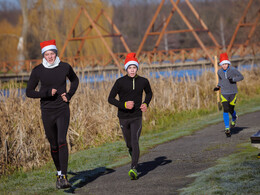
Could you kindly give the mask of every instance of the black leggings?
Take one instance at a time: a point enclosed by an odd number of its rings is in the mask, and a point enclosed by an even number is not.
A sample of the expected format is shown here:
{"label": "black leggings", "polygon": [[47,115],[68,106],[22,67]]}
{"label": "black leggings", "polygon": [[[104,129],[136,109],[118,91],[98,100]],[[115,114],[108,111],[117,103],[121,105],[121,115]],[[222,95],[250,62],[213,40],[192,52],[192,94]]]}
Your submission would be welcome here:
{"label": "black leggings", "polygon": [[123,134],[125,141],[131,155],[132,159],[131,168],[136,168],[138,163],[140,153],[139,144],[139,138],[141,133],[142,127],[142,118],[140,117],[136,118],[124,119],[119,119],[120,124]]}
{"label": "black leggings", "polygon": [[42,111],[42,118],[46,136],[50,144],[51,151],[51,155],[55,164],[57,171],[61,170],[62,174],[66,175],[67,173],[68,161],[68,148],[66,140],[66,137],[68,129],[70,117],[70,112],[69,107],[67,104],[66,107],[57,109],[50,109]]}
{"label": "black leggings", "polygon": [[230,103],[228,102],[222,102],[223,107],[224,111],[225,112],[230,113],[231,115],[235,112],[234,111],[235,106],[234,105],[230,105]]}
{"label": "black leggings", "polygon": [[232,115],[233,115],[236,102],[237,98],[237,95],[235,94],[230,94],[226,95],[222,94],[221,97],[222,104],[224,109],[224,112],[229,113]]}

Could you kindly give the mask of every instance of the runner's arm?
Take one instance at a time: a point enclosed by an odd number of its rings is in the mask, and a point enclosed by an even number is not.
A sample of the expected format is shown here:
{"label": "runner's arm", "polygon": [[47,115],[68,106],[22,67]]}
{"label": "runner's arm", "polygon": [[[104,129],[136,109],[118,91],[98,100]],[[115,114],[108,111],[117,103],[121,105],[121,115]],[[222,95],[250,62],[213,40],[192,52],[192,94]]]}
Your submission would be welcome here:
{"label": "runner's arm", "polygon": [[220,69],[217,74],[218,74],[218,83],[216,87],[219,88],[221,88],[221,81],[222,79],[219,73]]}
{"label": "runner's arm", "polygon": [[79,80],[76,74],[73,70],[71,66],[69,68],[69,72],[68,77],[71,83],[70,88],[68,93],[66,93],[66,97],[68,101],[71,99],[71,98],[75,93],[77,89],[79,84]]}
{"label": "runner's arm", "polygon": [[44,90],[37,91],[35,90],[39,82],[39,80],[37,76],[37,74],[34,68],[30,76],[29,80],[27,84],[26,92],[26,96],[30,98],[44,98],[52,96],[52,89],[46,90],[42,91]]}
{"label": "runner's arm", "polygon": [[234,69],[235,76],[232,78],[232,81],[235,82],[242,81],[244,78],[242,74],[236,69]]}
{"label": "runner's arm", "polygon": [[117,107],[122,109],[126,109],[125,104],[125,102],[121,102],[115,98],[117,95],[119,91],[119,85],[118,81],[116,81],[110,92],[108,99],[108,102],[113,105]]}
{"label": "runner's arm", "polygon": [[145,87],[144,90],[146,94],[145,97],[145,101],[142,103],[145,103],[147,106],[148,107],[153,95],[150,84],[148,80],[145,81],[147,82]]}

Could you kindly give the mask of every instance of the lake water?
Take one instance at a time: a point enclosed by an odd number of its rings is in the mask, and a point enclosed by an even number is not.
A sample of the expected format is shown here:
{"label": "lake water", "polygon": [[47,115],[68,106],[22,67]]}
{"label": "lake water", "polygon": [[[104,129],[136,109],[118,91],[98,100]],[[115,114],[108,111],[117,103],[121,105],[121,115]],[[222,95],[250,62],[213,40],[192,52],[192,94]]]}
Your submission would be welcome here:
{"label": "lake water", "polygon": [[[213,67],[211,68],[198,68],[194,69],[194,68],[179,70],[165,70],[159,71],[161,70],[155,71],[150,71],[149,74],[148,79],[151,78],[162,78],[160,77],[166,78],[171,77],[176,78],[181,78],[186,77],[195,78],[202,75],[203,72],[208,71],[214,72],[214,68]],[[122,74],[119,75],[119,74],[113,73],[115,74],[104,74],[86,75],[80,79],[82,83],[88,83],[101,82],[114,80],[122,76],[124,75]],[[240,70],[246,69],[248,70],[252,68],[252,65],[246,64],[244,65],[240,65],[238,68],[238,70],[242,71]],[[258,65],[254,64],[253,67],[255,67]]]}
{"label": "lake water", "polygon": [[[185,77],[186,78],[190,77],[191,78],[196,78],[202,75],[203,72],[208,71],[214,72],[214,68],[210,68],[198,68],[194,69],[194,68],[179,70],[165,70],[159,71],[161,70],[155,71],[151,71],[149,72],[148,79],[155,79],[163,77],[163,78],[167,78],[171,77],[175,79],[176,78],[180,79]],[[83,83],[87,83],[104,82],[114,80],[124,75],[122,74],[115,74],[117,73],[112,74],[106,73],[108,74],[103,74],[99,73],[101,74],[89,75],[85,75],[82,79],[80,76],[80,82]],[[240,71],[245,69],[248,70],[252,68],[253,67],[257,67],[256,63],[255,65],[250,64],[246,64],[244,65],[240,65],[238,68]],[[8,97],[10,93],[8,89],[3,89],[5,90],[0,90],[0,100],[4,97]],[[22,89],[18,91],[18,96],[24,96],[25,94],[25,89]]]}

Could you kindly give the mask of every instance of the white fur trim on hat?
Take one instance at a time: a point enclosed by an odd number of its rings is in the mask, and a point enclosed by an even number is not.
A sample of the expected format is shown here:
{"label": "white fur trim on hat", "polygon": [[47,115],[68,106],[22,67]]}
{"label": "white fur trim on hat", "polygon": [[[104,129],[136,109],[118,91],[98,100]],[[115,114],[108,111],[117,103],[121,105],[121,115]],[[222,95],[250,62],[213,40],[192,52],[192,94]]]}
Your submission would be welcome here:
{"label": "white fur trim on hat", "polygon": [[49,45],[42,48],[42,54],[48,50],[54,49],[57,50],[57,47],[54,45]]}
{"label": "white fur trim on hat", "polygon": [[220,66],[227,63],[227,64],[231,65],[231,62],[228,60],[224,60],[218,64],[220,65]]}
{"label": "white fur trim on hat", "polygon": [[127,70],[127,69],[130,65],[134,65],[138,67],[136,68],[139,68],[139,63],[136,61],[128,61],[125,65],[125,70]]}

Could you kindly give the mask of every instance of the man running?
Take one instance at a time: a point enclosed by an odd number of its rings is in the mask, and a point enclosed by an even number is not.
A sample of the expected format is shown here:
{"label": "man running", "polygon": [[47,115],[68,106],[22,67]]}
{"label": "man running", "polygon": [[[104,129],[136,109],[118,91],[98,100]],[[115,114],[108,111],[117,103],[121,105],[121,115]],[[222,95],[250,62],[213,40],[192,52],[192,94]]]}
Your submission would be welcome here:
{"label": "man running", "polygon": [[[125,63],[125,69],[127,73],[126,75],[116,80],[115,84],[112,88],[108,98],[108,102],[114,106],[118,107],[118,113],[119,121],[128,150],[132,160],[131,168],[128,174],[132,180],[136,180],[138,177],[137,170],[136,170],[139,158],[140,153],[139,146],[139,138],[141,133],[142,125],[142,112],[145,112],[152,98],[152,91],[148,79],[147,79],[136,74],[139,67],[139,63],[136,57],[136,53],[130,53],[126,56]],[[143,91],[145,91],[145,99],[146,100],[142,101]],[[119,96],[119,101],[114,97]]]}
{"label": "man running", "polygon": [[[66,138],[69,124],[70,116],[69,102],[76,91],[79,83],[79,79],[69,64],[61,61],[57,55],[56,40],[48,40],[40,43],[43,59],[42,63],[35,67],[32,71],[27,85],[26,92],[27,97],[34,98],[41,98],[41,114],[46,136],[50,144],[51,154],[52,157],[57,170],[57,177],[56,186],[58,189],[67,188],[71,186],[67,179],[68,157],[68,148]],[[68,78],[71,84],[68,93],[66,89],[66,79]],[[40,90],[35,90],[40,82]]]}
{"label": "man running", "polygon": [[[240,81],[244,79],[243,75],[235,68],[230,66],[231,62],[229,61],[227,53],[224,53],[220,54],[220,62],[219,64],[222,68],[218,70],[219,83],[218,83],[217,87],[214,88],[214,91],[217,91],[221,89],[221,101],[224,109],[223,116],[225,127],[225,132],[228,137],[231,136],[230,132],[230,128],[234,128],[236,124],[238,116],[237,115],[235,110],[234,110],[237,98],[237,93],[238,91],[236,82]],[[232,115],[231,126],[229,123],[229,113]]]}

